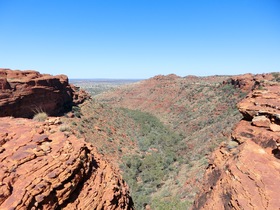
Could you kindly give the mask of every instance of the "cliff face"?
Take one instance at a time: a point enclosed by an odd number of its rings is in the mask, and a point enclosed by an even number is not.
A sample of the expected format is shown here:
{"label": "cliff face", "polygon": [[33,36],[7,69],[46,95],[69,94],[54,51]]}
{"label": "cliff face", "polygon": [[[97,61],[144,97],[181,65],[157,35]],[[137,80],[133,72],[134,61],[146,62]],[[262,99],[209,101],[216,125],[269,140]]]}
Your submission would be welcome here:
{"label": "cliff face", "polygon": [[34,71],[14,71],[6,69],[0,69],[0,76],[0,199],[0,209],[78,209],[133,209],[133,203],[129,194],[128,187],[122,178],[119,171],[113,168],[96,150],[91,144],[87,143],[82,138],[78,139],[68,124],[64,123],[66,117],[50,117],[42,123],[30,119],[7,117],[2,116],[27,117],[32,117],[34,113],[43,111],[51,115],[59,114],[71,108],[73,104],[79,104],[89,97],[85,92],[69,84],[67,77],[63,75],[57,76],[44,75]]}
{"label": "cliff face", "polygon": [[63,75],[53,76],[45,74],[41,74],[35,71],[24,71],[5,69],[0,69],[0,117],[6,116],[23,117],[32,118],[35,113],[44,111],[51,115],[57,115],[69,110],[70,110],[74,99],[74,103],[80,103],[86,98],[83,92],[77,90],[72,86],[69,85],[67,76]]}
{"label": "cliff face", "polygon": [[244,118],[237,124],[232,134],[232,143],[221,145],[219,149],[214,152],[204,178],[204,184],[193,206],[193,209],[278,209],[280,205],[279,195],[280,191],[279,185],[280,181],[280,149],[279,151],[280,141],[280,84],[276,82],[271,82],[263,81],[243,100],[238,105],[239,111],[243,114]]}

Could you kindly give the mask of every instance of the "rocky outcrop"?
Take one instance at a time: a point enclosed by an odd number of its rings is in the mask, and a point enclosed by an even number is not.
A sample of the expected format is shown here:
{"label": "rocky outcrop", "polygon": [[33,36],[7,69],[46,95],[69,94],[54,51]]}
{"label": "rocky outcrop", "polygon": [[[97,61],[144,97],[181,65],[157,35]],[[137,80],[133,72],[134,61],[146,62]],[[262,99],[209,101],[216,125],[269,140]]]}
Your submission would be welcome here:
{"label": "rocky outcrop", "polygon": [[35,113],[42,112],[47,112],[48,115],[58,115],[70,110],[74,101],[74,105],[84,101],[88,97],[81,91],[76,91],[75,87],[69,85],[67,76],[63,75],[54,76],[46,74],[41,74],[35,71],[24,71],[5,69],[0,69],[0,117],[6,116],[23,117],[29,118],[33,117]]}
{"label": "rocky outcrop", "polygon": [[[36,122],[30,119],[3,117],[0,122],[0,209],[76,209],[132,209],[132,203],[127,186],[117,171],[108,164],[101,155],[96,152],[94,147],[87,143],[82,139],[78,139],[70,133],[58,118],[51,118],[44,122]],[[37,73],[31,73],[36,77]]]}
{"label": "rocky outcrop", "polygon": [[235,86],[235,87],[240,89],[246,92],[249,91],[250,91],[259,86],[262,82],[266,80],[268,81],[273,79],[273,75],[271,74],[255,74],[257,75],[251,74],[244,74],[242,75],[234,76],[227,80],[227,84],[228,83]]}
{"label": "rocky outcrop", "polygon": [[236,126],[232,134],[232,141],[226,144],[222,144],[219,149],[214,152],[204,178],[205,182],[193,206],[193,209],[272,209],[279,209],[280,205],[279,195],[280,191],[279,185],[280,181],[280,149],[279,151],[280,141],[280,84],[276,82],[268,82],[264,81],[243,100],[237,105],[244,118]]}
{"label": "rocky outcrop", "polygon": [[77,105],[81,104],[86,100],[90,99],[91,98],[89,94],[84,90],[79,87],[73,86],[75,85],[70,84],[71,88],[73,91],[73,105]]}

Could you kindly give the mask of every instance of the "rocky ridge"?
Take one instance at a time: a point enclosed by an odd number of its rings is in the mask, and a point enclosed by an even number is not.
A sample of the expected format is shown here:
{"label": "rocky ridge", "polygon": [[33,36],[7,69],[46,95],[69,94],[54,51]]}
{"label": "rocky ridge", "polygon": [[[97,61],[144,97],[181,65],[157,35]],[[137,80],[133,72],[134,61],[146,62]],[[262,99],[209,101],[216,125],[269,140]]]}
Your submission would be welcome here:
{"label": "rocky ridge", "polygon": [[35,112],[46,112],[51,115],[60,114],[71,109],[73,105],[81,103],[89,97],[85,92],[69,84],[66,75],[54,76],[41,74],[35,71],[14,71],[7,69],[0,69],[0,116],[8,115],[13,117],[2,117],[0,123],[0,209],[100,209],[133,209],[133,203],[129,193],[128,187],[117,170],[90,144],[85,141],[85,139],[76,137],[70,127],[65,121],[65,117],[49,117],[43,122],[38,122],[34,120],[16,117],[32,117]]}
{"label": "rocky ridge", "polygon": [[279,196],[280,190],[278,186],[280,179],[280,152],[279,148],[280,138],[280,84],[276,82],[255,80],[254,86],[256,87],[247,97],[238,104],[238,108],[244,117],[236,126],[232,134],[232,141],[230,145],[222,144],[213,154],[205,175],[203,186],[193,206],[193,209],[278,209],[280,205]]}
{"label": "rocky ridge", "polygon": [[89,97],[86,93],[69,84],[67,75],[60,75],[54,76],[46,74],[41,74],[36,71],[27,70],[25,71],[5,69],[0,69],[0,117],[7,116],[21,117],[32,118],[37,112],[47,112],[48,115],[59,115],[70,110],[73,104],[75,105],[81,103]]}
{"label": "rocky ridge", "polygon": [[271,81],[276,78],[274,78],[273,74],[256,74],[256,75],[247,73],[249,74],[247,74],[239,75],[230,77],[226,82],[229,84],[231,84],[236,88],[238,88],[244,91],[250,91],[257,87],[258,86],[264,81]]}

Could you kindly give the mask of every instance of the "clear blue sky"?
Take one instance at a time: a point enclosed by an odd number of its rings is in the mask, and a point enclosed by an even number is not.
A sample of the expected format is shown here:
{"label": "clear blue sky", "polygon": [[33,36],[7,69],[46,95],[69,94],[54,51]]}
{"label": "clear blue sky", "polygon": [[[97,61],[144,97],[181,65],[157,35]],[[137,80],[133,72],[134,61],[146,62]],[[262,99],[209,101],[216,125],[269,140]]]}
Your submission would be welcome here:
{"label": "clear blue sky", "polygon": [[192,75],[203,75],[257,73],[280,71],[280,0],[87,0],[0,0],[0,67],[15,69],[32,69],[51,74],[65,74],[72,78],[148,78],[158,74],[165,74],[174,73],[181,76]]}

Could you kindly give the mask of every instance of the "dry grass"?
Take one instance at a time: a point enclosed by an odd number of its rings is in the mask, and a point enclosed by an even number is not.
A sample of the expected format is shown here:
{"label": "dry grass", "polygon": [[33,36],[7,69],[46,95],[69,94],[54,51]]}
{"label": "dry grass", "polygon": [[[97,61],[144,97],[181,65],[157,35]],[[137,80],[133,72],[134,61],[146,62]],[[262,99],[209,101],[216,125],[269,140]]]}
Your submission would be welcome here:
{"label": "dry grass", "polygon": [[44,122],[48,117],[48,116],[45,112],[41,112],[36,114],[35,114],[33,118],[33,120],[40,122]]}

